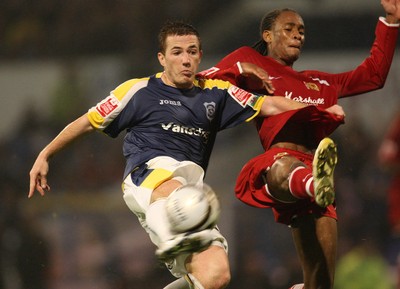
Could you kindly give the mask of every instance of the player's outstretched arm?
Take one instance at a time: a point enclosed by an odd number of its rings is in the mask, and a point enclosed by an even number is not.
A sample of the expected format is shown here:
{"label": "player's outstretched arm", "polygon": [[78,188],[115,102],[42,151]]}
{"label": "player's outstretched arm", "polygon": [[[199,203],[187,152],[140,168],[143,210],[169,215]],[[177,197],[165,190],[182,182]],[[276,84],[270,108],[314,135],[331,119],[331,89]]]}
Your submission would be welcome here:
{"label": "player's outstretched arm", "polygon": [[400,0],[381,0],[381,4],[386,13],[386,21],[393,24],[395,23],[399,23],[400,21]]}
{"label": "player's outstretched arm", "polygon": [[287,111],[296,109],[300,109],[306,107],[307,105],[301,103],[281,96],[265,96],[265,98],[261,108],[260,115],[261,116],[265,117],[274,115]]}
{"label": "player's outstretched arm", "polygon": [[30,184],[28,196],[30,198],[33,196],[35,191],[38,191],[44,197],[45,192],[50,190],[50,187],[47,182],[47,176],[49,169],[49,161],[52,156],[65,147],[81,136],[85,134],[94,130],[87,117],[85,114],[74,121],[68,125],[45,147],[39,154],[29,174],[30,176]]}

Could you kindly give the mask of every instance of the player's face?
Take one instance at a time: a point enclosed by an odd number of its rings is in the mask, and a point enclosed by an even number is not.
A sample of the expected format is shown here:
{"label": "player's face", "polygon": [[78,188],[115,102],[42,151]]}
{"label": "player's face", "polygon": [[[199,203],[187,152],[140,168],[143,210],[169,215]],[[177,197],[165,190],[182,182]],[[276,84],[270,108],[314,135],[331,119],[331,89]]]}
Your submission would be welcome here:
{"label": "player's face", "polygon": [[201,60],[202,52],[200,49],[200,45],[198,37],[194,35],[185,35],[181,36],[177,35],[171,35],[166,38],[166,44],[165,53],[158,52],[158,58],[161,64],[164,68],[164,72],[162,78],[163,81],[168,85],[179,88],[190,88],[193,86],[193,82]]}
{"label": "player's face", "polygon": [[294,62],[298,59],[305,40],[305,32],[304,23],[301,17],[297,13],[290,11],[285,11],[278,16],[273,26],[271,31],[264,31],[263,36],[268,45],[268,55],[285,65],[292,66]]}

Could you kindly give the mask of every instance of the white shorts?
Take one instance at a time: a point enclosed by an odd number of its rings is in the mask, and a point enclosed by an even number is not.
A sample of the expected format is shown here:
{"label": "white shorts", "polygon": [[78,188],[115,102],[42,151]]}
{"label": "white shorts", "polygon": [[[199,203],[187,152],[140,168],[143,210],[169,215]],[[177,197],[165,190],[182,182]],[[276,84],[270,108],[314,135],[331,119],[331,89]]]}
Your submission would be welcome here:
{"label": "white shorts", "polygon": [[[145,229],[153,243],[158,246],[158,241],[148,227],[146,221],[146,212],[149,207],[151,195],[154,189],[164,182],[171,179],[176,179],[184,185],[188,184],[192,184],[201,186],[203,184],[204,170],[198,165],[190,161],[184,161],[180,162],[170,157],[157,157],[150,160],[145,164],[137,168],[130,174],[125,179],[122,186],[124,200],[131,211],[137,216],[142,227]],[[173,275],[178,278],[188,273],[184,265],[186,257],[190,254],[184,254],[166,265]],[[212,245],[219,245],[227,251],[227,241],[220,233],[217,228],[212,231],[216,234]]]}

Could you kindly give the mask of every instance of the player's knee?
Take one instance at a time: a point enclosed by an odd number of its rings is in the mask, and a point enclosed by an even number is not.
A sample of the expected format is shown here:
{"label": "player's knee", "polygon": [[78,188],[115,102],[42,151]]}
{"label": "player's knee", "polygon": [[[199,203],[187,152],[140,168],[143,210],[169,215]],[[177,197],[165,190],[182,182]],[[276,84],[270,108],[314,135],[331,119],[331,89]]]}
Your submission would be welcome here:
{"label": "player's knee", "polygon": [[212,246],[208,249],[198,254],[192,255],[192,257],[187,265],[187,270],[192,273],[188,274],[193,278],[194,283],[198,282],[202,287],[198,288],[213,289],[221,289],[226,288],[229,283],[231,279],[231,276],[228,258],[225,252],[221,247],[217,246]]}
{"label": "player's knee", "polygon": [[279,200],[287,202],[296,201],[296,199],[290,194],[289,187],[289,177],[292,171],[296,168],[300,166],[304,166],[304,164],[296,158],[291,156],[286,156],[277,160],[266,173],[265,179],[268,186],[269,193],[274,197]]}
{"label": "player's knee", "polygon": [[222,276],[220,276],[219,283],[217,284],[218,286],[218,288],[224,288],[228,286],[231,280],[231,275],[229,270],[227,270],[227,272],[226,270]]}
{"label": "player's knee", "polygon": [[190,279],[186,280],[189,282],[189,287],[192,289],[223,289],[227,287],[230,282],[231,278],[231,276],[229,270],[228,271],[222,272],[219,274],[215,272],[209,274],[208,273],[206,278],[204,278],[204,275],[196,277],[192,274],[188,274],[187,277]]}
{"label": "player's knee", "polygon": [[218,269],[214,271],[216,273],[215,274],[212,279],[213,279],[213,281],[210,287],[212,289],[221,289],[227,287],[231,279],[230,268],[229,270],[229,265],[224,263],[220,264],[219,265]]}
{"label": "player's knee", "polygon": [[231,278],[231,275],[229,270],[220,270],[219,272],[215,272],[215,274],[211,275],[210,274],[210,278],[207,283],[204,287],[206,289],[223,289],[227,287],[230,282]]}
{"label": "player's knee", "polygon": [[289,189],[289,183],[288,181],[290,173],[296,168],[300,166],[304,166],[304,164],[296,158],[291,156],[285,156],[275,161],[268,172],[266,172],[266,177],[268,185],[271,190],[286,191],[290,190]]}
{"label": "player's knee", "polygon": [[228,263],[222,262],[219,265],[213,269],[212,268],[209,272],[210,276],[212,276],[211,281],[208,288],[213,289],[222,289],[228,286],[229,282],[230,284],[231,276],[230,269]]}

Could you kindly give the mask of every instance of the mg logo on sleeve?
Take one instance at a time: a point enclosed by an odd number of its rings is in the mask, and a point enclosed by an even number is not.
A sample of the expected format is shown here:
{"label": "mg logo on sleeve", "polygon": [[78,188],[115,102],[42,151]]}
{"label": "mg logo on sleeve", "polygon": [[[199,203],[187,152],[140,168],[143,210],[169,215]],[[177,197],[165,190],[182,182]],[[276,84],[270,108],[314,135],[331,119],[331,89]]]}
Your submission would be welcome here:
{"label": "mg logo on sleeve", "polygon": [[111,95],[105,99],[96,106],[96,109],[103,118],[104,118],[111,114],[118,106],[119,101],[118,100],[115,96]]}

